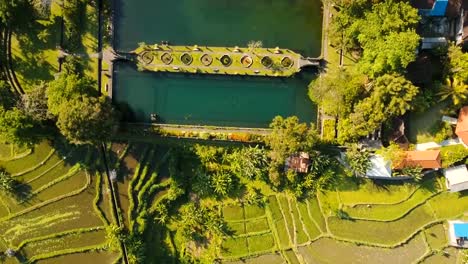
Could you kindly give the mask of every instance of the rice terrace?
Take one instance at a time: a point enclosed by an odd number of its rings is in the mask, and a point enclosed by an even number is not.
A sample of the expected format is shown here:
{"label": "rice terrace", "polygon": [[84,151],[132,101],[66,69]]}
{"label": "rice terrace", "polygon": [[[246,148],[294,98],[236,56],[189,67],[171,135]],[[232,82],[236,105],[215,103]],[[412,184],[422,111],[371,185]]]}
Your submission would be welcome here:
{"label": "rice terrace", "polygon": [[13,0],[0,2],[0,208],[0,263],[134,264],[219,263],[233,264],[412,263],[468,264],[468,42],[468,2],[461,0],[330,0],[216,0]]}

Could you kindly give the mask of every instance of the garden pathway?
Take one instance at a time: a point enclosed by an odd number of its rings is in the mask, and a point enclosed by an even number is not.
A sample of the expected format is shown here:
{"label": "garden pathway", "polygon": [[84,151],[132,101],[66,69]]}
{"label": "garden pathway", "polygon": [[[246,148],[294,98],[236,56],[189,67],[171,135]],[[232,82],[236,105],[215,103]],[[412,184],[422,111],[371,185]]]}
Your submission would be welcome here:
{"label": "garden pathway", "polygon": [[451,139],[445,140],[439,143],[433,142],[429,142],[418,144],[416,144],[416,150],[426,150],[435,148],[439,148],[445,146],[455,145],[462,144],[462,143],[458,138],[454,139]]}

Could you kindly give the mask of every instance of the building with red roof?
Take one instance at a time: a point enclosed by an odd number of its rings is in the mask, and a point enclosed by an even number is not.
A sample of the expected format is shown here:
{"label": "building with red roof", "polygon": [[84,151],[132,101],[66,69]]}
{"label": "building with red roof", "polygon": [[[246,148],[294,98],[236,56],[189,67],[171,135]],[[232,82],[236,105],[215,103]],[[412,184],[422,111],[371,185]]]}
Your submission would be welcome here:
{"label": "building with red roof", "polygon": [[406,167],[420,167],[424,169],[437,169],[441,168],[441,159],[440,150],[426,150],[424,151],[406,151],[403,160],[399,164],[395,164],[394,167],[396,169],[402,169]]}
{"label": "building with red roof", "polygon": [[464,106],[466,107],[461,108],[459,114],[458,120],[455,131],[456,135],[460,138],[461,142],[466,146],[468,145],[468,106]]}

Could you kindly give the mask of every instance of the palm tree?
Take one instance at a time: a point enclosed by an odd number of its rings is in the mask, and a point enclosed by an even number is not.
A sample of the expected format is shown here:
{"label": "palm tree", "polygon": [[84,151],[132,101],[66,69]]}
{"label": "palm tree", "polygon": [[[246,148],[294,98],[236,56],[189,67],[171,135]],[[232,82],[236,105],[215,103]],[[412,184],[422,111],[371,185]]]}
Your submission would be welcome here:
{"label": "palm tree", "polygon": [[443,101],[447,99],[447,98],[451,98],[452,101],[455,106],[459,106],[468,100],[468,85],[462,81],[455,78],[451,79],[447,77],[446,82],[446,83],[442,85],[441,90],[439,94],[441,97],[440,101]]}

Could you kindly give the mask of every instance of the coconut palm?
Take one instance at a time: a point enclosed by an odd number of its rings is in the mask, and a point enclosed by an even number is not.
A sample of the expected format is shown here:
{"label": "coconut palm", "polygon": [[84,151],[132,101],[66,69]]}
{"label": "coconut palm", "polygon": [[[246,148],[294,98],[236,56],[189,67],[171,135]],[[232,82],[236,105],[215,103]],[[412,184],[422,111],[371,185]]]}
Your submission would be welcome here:
{"label": "coconut palm", "polygon": [[468,97],[468,84],[467,84],[462,81],[455,78],[451,79],[447,77],[446,83],[442,85],[441,90],[439,94],[441,97],[440,101],[443,101],[447,99],[447,98],[451,98],[452,101],[455,106],[458,106],[462,104],[467,101]]}

